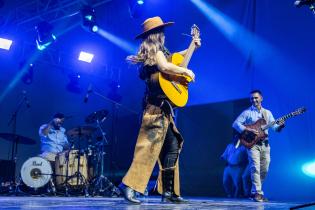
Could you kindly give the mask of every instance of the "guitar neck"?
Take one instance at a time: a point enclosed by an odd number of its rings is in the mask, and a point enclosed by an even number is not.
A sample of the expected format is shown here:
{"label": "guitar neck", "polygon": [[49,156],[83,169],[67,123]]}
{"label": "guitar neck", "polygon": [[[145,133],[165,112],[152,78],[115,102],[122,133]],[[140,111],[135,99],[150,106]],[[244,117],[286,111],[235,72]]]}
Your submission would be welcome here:
{"label": "guitar neck", "polygon": [[288,119],[294,116],[297,116],[295,115],[291,112],[292,113],[290,113],[279,118],[274,121],[271,122],[265,126],[263,130],[269,129],[271,127],[278,122],[287,120]]}
{"label": "guitar neck", "polygon": [[184,57],[184,59],[180,66],[186,68],[187,68],[188,65],[192,56],[192,55],[196,48],[196,46],[193,40],[192,40],[190,44]]}

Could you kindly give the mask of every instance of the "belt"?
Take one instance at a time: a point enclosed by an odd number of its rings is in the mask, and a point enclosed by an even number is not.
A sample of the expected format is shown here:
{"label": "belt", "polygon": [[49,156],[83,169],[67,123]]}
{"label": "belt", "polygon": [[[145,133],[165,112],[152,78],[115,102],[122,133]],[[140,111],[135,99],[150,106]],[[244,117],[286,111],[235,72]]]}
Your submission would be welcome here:
{"label": "belt", "polygon": [[147,103],[149,103],[156,106],[160,107],[165,113],[169,114],[173,117],[175,116],[174,111],[172,106],[168,100],[162,98],[159,98],[155,99],[147,99]]}
{"label": "belt", "polygon": [[264,144],[266,147],[269,146],[269,141],[267,140],[263,140],[265,141],[260,141],[256,143],[257,145],[262,146]]}

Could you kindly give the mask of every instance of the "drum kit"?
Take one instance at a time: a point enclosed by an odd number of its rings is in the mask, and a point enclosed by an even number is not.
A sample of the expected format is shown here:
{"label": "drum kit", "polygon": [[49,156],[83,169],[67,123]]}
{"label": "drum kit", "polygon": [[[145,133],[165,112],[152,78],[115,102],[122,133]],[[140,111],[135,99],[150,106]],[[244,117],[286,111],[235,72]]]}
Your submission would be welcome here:
{"label": "drum kit", "polygon": [[[25,161],[20,170],[20,182],[17,182],[17,188],[22,189],[27,189],[28,192],[42,193],[43,191],[54,194],[61,193],[66,196],[73,195],[83,195],[87,196],[91,195],[110,196],[120,196],[120,191],[104,174],[104,170],[105,148],[108,143],[106,136],[101,124],[106,118],[109,112],[105,110],[101,110],[92,113],[86,117],[85,122],[89,124],[95,124],[95,126],[86,125],[73,128],[67,131],[67,135],[70,143],[70,149],[57,154],[54,162],[38,156],[36,157],[32,157]],[[10,141],[14,141],[20,144],[35,144],[34,140],[14,134],[4,133],[0,133],[0,138]],[[81,148],[81,142],[88,139],[89,143],[92,135],[95,131],[100,130],[101,136],[94,145],[89,144],[86,148]],[[76,149],[74,144],[77,139]],[[15,182],[15,177],[11,180]]]}

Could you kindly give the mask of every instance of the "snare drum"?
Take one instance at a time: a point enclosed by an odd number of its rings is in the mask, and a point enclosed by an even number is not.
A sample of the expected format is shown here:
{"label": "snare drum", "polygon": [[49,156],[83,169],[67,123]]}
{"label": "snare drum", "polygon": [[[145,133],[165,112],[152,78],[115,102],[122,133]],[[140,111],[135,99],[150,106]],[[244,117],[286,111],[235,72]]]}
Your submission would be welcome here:
{"label": "snare drum", "polygon": [[23,183],[27,186],[35,189],[40,188],[44,186],[50,181],[52,173],[52,169],[51,165],[49,161],[41,157],[31,157],[22,165],[21,172],[21,176]]}
{"label": "snare drum", "polygon": [[[60,187],[64,183],[66,179],[67,169],[67,157],[69,154],[68,163],[68,177],[69,177],[75,174],[78,170],[78,160],[79,154],[80,156],[80,160],[79,169],[80,172],[87,181],[88,179],[88,174],[87,159],[85,154],[80,154],[78,150],[69,150],[58,154],[56,157],[55,165],[56,175],[56,183],[57,187]],[[74,176],[74,177],[68,180],[68,184],[72,186],[80,185],[83,185],[84,183],[80,178],[78,182],[77,181],[77,176]]]}

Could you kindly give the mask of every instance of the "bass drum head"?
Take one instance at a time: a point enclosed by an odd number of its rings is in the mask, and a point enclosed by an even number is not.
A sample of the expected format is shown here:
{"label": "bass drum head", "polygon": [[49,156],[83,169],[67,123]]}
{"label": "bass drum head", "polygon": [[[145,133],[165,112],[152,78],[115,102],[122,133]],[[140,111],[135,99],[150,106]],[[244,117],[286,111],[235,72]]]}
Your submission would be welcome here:
{"label": "bass drum head", "polygon": [[32,157],[27,160],[22,166],[21,171],[21,176],[22,180],[28,187],[35,188],[39,188],[45,186],[49,181],[51,179],[52,169],[51,165],[49,161],[43,158],[39,157]]}

